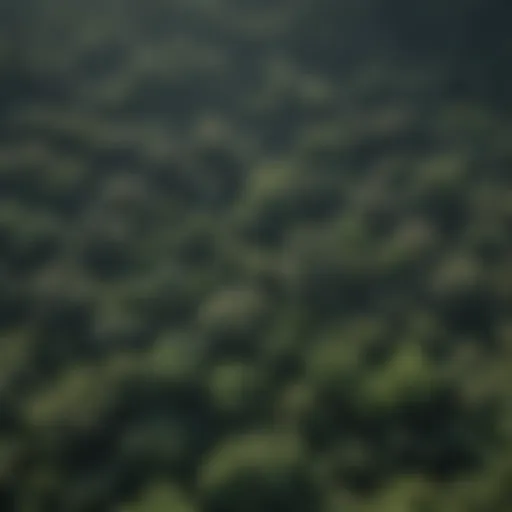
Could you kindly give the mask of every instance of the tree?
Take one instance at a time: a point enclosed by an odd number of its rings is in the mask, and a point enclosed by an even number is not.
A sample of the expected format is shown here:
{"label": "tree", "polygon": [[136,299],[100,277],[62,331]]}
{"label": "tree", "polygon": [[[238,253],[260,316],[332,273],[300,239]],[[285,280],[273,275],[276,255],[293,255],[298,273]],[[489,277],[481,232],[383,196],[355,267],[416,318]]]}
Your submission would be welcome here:
{"label": "tree", "polygon": [[276,511],[287,509],[302,511],[316,511],[320,505],[316,485],[308,467],[308,462],[302,449],[294,438],[287,438],[285,434],[274,434],[262,432],[235,437],[216,447],[203,464],[199,479],[199,487],[203,505],[208,512],[244,510],[258,512],[265,510]]}

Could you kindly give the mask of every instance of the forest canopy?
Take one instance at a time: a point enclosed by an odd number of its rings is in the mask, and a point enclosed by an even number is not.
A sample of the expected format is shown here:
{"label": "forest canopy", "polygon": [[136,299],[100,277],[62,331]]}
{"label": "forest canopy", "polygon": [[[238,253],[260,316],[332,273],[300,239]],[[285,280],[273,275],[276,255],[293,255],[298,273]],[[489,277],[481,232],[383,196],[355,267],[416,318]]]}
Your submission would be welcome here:
{"label": "forest canopy", "polygon": [[5,0],[0,3],[0,510],[8,512],[510,512],[512,508],[512,122],[511,111],[512,3],[504,0],[273,0]]}

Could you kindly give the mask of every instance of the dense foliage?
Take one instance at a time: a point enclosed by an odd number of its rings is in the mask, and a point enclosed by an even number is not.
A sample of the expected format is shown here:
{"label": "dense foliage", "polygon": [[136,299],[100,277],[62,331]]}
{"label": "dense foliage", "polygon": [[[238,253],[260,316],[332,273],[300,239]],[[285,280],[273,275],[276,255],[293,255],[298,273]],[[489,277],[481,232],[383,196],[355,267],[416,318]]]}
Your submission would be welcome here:
{"label": "dense foliage", "polygon": [[510,512],[512,508],[512,155],[510,2],[498,0],[273,0],[3,0],[0,9],[0,510],[8,512],[323,512]]}

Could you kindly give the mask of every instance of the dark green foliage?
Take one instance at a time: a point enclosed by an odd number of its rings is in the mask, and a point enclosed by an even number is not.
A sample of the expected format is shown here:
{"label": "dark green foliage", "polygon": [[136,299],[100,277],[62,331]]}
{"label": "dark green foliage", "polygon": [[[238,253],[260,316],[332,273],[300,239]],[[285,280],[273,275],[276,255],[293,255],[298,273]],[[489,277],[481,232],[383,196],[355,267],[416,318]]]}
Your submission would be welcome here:
{"label": "dark green foliage", "polygon": [[512,320],[512,236],[511,7],[506,0],[271,0],[17,0],[0,1],[0,510],[8,512],[343,512],[509,512],[512,508]]}
{"label": "dark green foliage", "polygon": [[219,446],[214,453],[209,454],[199,478],[199,487],[205,510],[214,512],[243,510],[252,511],[268,510],[277,511],[288,508],[302,512],[317,510],[321,506],[313,477],[299,446],[294,442],[293,438],[263,433],[256,433],[233,439]]}

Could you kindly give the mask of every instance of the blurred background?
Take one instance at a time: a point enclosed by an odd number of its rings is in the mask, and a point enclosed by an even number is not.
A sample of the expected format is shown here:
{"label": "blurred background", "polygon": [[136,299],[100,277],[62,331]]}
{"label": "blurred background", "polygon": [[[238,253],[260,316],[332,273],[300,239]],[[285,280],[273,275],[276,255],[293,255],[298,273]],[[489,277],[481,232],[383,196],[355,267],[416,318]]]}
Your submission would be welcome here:
{"label": "blurred background", "polygon": [[500,0],[0,0],[0,511],[17,512],[508,512],[512,510],[512,78],[512,2]]}

